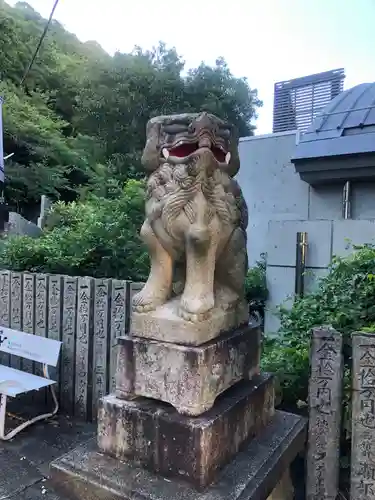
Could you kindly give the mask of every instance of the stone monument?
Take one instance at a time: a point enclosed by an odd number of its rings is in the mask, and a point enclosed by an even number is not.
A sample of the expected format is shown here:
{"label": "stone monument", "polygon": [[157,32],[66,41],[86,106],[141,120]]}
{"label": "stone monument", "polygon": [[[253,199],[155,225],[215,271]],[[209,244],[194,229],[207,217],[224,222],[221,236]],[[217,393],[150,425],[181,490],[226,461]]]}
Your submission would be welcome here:
{"label": "stone monument", "polygon": [[259,325],[249,322],[243,287],[247,266],[246,240],[247,208],[240,188],[234,178],[239,168],[238,142],[232,126],[207,112],[158,117],[150,120],[147,127],[147,140],[142,159],[144,167],[149,173],[146,194],[146,217],[140,233],[148,248],[151,260],[150,274],[145,285],[133,298],[133,313],[130,333],[118,338],[116,390],[99,402],[97,443],[89,443],[52,463],[51,474],[54,484],[72,499],[152,498],[157,499],[216,499],[233,498],[265,500],[285,475],[291,461],[304,445],[306,422],[298,416],[275,411],[273,378],[259,371],[261,333]]}

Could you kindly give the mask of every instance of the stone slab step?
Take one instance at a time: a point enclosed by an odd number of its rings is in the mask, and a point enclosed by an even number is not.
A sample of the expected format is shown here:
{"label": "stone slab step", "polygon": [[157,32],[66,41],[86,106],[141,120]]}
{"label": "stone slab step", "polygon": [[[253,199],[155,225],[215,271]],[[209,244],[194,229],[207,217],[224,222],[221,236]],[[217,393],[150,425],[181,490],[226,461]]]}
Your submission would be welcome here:
{"label": "stone slab step", "polygon": [[129,461],[120,461],[99,452],[94,439],[52,462],[50,469],[52,483],[57,491],[71,500],[117,500],[121,499],[140,500],[266,500],[282,477],[287,468],[296,456],[305,446],[307,420],[293,414],[277,411],[269,426],[242,451],[238,453],[234,460],[222,470],[217,481],[200,492],[181,480],[170,480],[153,474]]}
{"label": "stone slab step", "polygon": [[98,447],[104,453],[120,460],[132,459],[152,472],[168,478],[178,477],[201,489],[214,481],[222,468],[231,461],[238,451],[267,426],[274,414],[274,390],[273,375],[263,374],[254,377],[251,381],[242,381],[229,389],[218,398],[213,408],[199,417],[192,417],[181,415],[170,405],[146,398],[137,398],[132,401],[118,399],[113,395],[108,395],[99,402],[98,434]]}

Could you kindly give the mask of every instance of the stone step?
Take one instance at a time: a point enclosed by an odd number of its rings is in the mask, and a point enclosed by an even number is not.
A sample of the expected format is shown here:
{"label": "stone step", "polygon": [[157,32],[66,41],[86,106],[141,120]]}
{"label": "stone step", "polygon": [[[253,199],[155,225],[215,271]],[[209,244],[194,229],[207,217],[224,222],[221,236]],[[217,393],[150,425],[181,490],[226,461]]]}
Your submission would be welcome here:
{"label": "stone step", "polygon": [[212,409],[197,417],[181,416],[171,405],[145,398],[138,398],[132,401],[122,400],[110,394],[101,400],[99,406],[98,431],[98,442],[100,450],[121,460],[128,458],[139,461],[142,465],[153,472],[169,477],[181,477],[198,487],[203,487],[214,480],[219,470],[233,458],[243,444],[260,432],[269,422],[274,414],[274,390],[273,377],[268,374],[255,376],[251,381],[239,382],[220,396]]}
{"label": "stone step", "polygon": [[306,420],[293,414],[277,411],[270,424],[242,451],[237,454],[234,460],[221,471],[217,481],[201,492],[179,479],[170,480],[154,474],[128,460],[121,461],[99,452],[95,441],[91,441],[85,445],[79,447],[55,461],[51,465],[51,479],[56,490],[71,500],[117,500],[121,499],[136,500],[249,500],[266,500],[282,477],[292,461],[303,448],[306,440]]}

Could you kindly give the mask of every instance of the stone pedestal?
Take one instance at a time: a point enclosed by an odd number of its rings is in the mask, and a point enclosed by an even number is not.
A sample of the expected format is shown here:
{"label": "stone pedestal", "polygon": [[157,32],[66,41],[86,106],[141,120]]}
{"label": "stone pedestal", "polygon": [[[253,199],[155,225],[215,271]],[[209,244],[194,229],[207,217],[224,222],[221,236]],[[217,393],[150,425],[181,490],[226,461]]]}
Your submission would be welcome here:
{"label": "stone pedestal", "polygon": [[271,492],[277,500],[285,490],[283,477],[287,474],[290,463],[301,450],[305,442],[306,422],[298,416],[275,411],[273,376],[259,373],[259,360],[261,333],[258,326],[246,325],[223,334],[201,345],[185,345],[131,336],[119,337],[115,393],[101,399],[99,405],[97,442],[80,447],[51,464],[51,477],[56,489],[73,500],[112,500],[127,499],[174,500],[179,497],[188,500],[267,500]]}
{"label": "stone pedestal", "polygon": [[181,415],[171,406],[154,400],[139,398],[133,401],[121,400],[112,395],[102,399],[99,411],[98,438],[99,450],[121,460],[129,458],[148,469],[163,476],[181,478],[200,488],[212,482],[221,468],[232,459],[242,446],[262,430],[270,421],[274,414],[274,391],[272,375],[255,376],[251,382],[243,381],[220,396],[211,410],[198,417],[190,417]]}
{"label": "stone pedestal", "polygon": [[220,336],[200,346],[188,346],[128,336],[118,338],[118,359],[116,375],[116,396],[121,399],[131,399],[138,395],[170,403],[182,414],[197,416],[212,408],[217,396],[241,380],[249,380],[259,372],[259,361],[261,334],[260,327],[247,325]]}
{"label": "stone pedestal", "polygon": [[271,421],[248,445],[244,447],[226,467],[220,471],[217,480],[202,491],[198,491],[182,479],[166,479],[149,471],[132,460],[119,460],[99,451],[95,441],[75,449],[52,463],[50,469],[51,479],[56,490],[71,500],[183,500],[266,500],[282,479],[291,462],[304,446],[306,437],[306,421],[295,415],[277,411]]}

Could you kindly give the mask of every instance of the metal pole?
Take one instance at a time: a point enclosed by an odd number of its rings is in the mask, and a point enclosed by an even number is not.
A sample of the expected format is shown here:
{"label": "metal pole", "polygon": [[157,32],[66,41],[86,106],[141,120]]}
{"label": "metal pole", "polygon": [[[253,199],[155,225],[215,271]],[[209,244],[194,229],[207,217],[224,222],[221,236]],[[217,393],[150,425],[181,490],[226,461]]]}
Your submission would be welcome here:
{"label": "metal pole", "polygon": [[296,240],[296,260],[295,283],[295,294],[302,297],[304,294],[304,276],[306,264],[307,244],[307,232],[298,232]]}
{"label": "metal pole", "polygon": [[346,219],[351,219],[351,185],[350,181],[347,181],[344,186],[343,191],[343,218]]}

